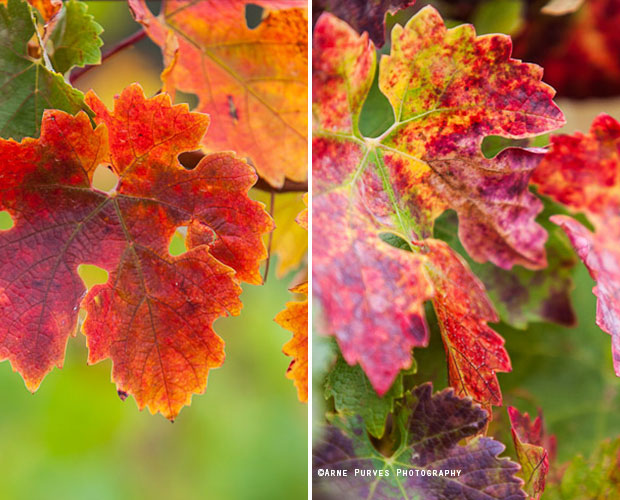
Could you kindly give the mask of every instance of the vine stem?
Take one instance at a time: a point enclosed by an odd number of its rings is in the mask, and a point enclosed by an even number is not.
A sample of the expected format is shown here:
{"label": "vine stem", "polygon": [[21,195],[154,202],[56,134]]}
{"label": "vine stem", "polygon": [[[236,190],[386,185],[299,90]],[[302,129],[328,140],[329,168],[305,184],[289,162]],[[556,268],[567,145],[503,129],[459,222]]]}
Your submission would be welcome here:
{"label": "vine stem", "polygon": [[124,49],[133,45],[147,36],[146,31],[142,28],[131,35],[130,35],[102,54],[101,63],[94,65],[88,65],[82,68],[79,68],[70,74],[69,80],[72,85],[85,74],[94,68],[99,66],[108,59]]}
{"label": "vine stem", "polygon": [[[265,268],[263,280],[263,285],[266,284],[268,276],[270,266],[271,256],[271,252],[273,236],[274,229],[269,233],[267,252],[268,253]],[[274,215],[275,201],[275,192],[272,191],[270,194],[270,204],[269,213],[273,220]]]}

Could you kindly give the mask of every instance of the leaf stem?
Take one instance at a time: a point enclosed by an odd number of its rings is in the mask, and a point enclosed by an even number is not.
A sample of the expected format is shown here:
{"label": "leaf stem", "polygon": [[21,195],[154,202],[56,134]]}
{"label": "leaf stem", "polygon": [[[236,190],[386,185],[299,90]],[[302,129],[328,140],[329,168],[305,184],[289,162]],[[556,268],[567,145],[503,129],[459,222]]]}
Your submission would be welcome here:
{"label": "leaf stem", "polygon": [[142,27],[141,29],[130,35],[113,46],[102,54],[101,60],[101,64],[88,65],[82,68],[78,68],[70,74],[69,80],[72,85],[86,73],[102,64],[108,59],[114,55],[128,47],[133,45],[148,35]]}

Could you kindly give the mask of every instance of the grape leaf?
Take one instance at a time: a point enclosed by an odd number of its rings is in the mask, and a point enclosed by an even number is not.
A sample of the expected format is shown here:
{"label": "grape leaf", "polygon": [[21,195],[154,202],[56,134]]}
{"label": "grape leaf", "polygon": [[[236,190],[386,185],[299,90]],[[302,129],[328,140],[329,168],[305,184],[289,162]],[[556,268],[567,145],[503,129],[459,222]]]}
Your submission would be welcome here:
{"label": "grape leaf", "polygon": [[[28,0],[28,2],[32,7],[36,8],[45,22],[49,21],[53,17],[59,12],[62,6],[62,0]],[[8,0],[0,0],[0,4],[8,5]]]}
{"label": "grape leaf", "polygon": [[359,33],[367,32],[370,38],[377,47],[382,47],[385,42],[385,19],[388,12],[393,13],[400,9],[407,7],[414,4],[416,0],[347,0],[343,1],[329,0],[318,0],[313,2],[312,6],[313,18],[313,24],[315,24],[319,16],[325,11],[329,12],[345,21]]}
{"label": "grape leaf", "polygon": [[[261,237],[273,227],[261,204],[249,200],[246,193],[257,179],[251,167],[228,153],[206,156],[193,171],[185,170],[176,159],[179,153],[196,148],[209,124],[208,116],[189,112],[186,106],[172,106],[166,94],[147,99],[137,83],[123,90],[111,113],[92,92],[86,97],[99,125],[94,131],[85,112],[74,117],[58,110],[44,112],[41,139],[0,140],[0,154],[5,160],[1,172],[0,209],[9,211],[15,226],[0,233],[0,354],[22,375],[29,390],[34,391],[54,365],[61,367],[68,336],[75,333],[80,305],[88,312],[82,328],[87,338],[90,364],[110,357],[113,363],[112,377],[121,395],[134,395],[138,405],[173,419],[194,393],[204,391],[208,371],[224,361],[223,341],[213,332],[212,322],[219,317],[240,312],[238,279],[260,284],[259,263],[267,255]],[[78,264],[98,265],[109,273],[109,280],[87,292],[77,272]],[[119,177],[117,187],[108,194],[90,186],[95,170],[99,164],[108,164]],[[177,227],[188,226],[187,253],[172,257],[167,249]]]}
{"label": "grape leaf", "polygon": [[[394,410],[394,400],[404,396],[402,373],[398,376],[388,392],[381,397],[377,395],[367,377],[359,366],[351,366],[339,355],[337,360],[325,380],[325,399],[333,397],[336,410],[343,415],[358,415],[362,417],[366,429],[373,437],[380,438],[384,435],[387,415]],[[415,361],[411,370],[415,372]]]}
{"label": "grape leaf", "polygon": [[[485,324],[498,318],[481,285],[464,262],[438,240],[431,240],[434,220],[448,207],[459,213],[461,241],[474,260],[490,260],[506,268],[518,263],[535,268],[545,266],[544,243],[546,232],[533,221],[542,206],[528,190],[529,176],[541,158],[541,151],[508,148],[491,160],[482,155],[480,146],[485,135],[498,134],[508,137],[525,137],[562,124],[562,116],[551,100],[553,91],[540,82],[541,69],[510,59],[510,39],[497,35],[476,38],[470,25],[447,30],[435,9],[426,6],[403,27],[393,28],[392,54],[382,59],[378,84],[393,106],[398,121],[379,138],[362,137],[358,125],[359,115],[374,75],[376,53],[366,34],[358,36],[349,26],[329,14],[323,14],[315,26],[313,60],[313,110],[315,127],[313,141],[313,212],[314,222],[313,245],[314,289],[323,306],[329,332],[336,336],[345,360],[350,364],[360,363],[379,396],[388,390],[399,370],[410,367],[412,347],[427,345],[428,333],[422,309],[425,300],[433,298],[440,319],[453,383],[460,392],[485,405],[502,403],[495,372],[511,370],[502,339]],[[472,303],[471,311],[462,305]]]}
{"label": "grape leaf", "polygon": [[197,110],[211,114],[215,130],[203,143],[210,150],[233,149],[240,155],[250,157],[260,176],[276,187],[282,187],[285,177],[296,181],[305,181],[307,177],[307,10],[305,1],[260,0],[255,3],[266,8],[266,15],[256,29],[247,28],[245,17],[245,0],[187,2],[183,0],[169,0],[164,3],[163,12],[159,17],[153,17],[144,0],[129,0],[135,20],[142,23],[153,41],[162,47],[166,69],[162,75],[166,91],[172,92],[176,89],[195,94],[200,98]]}
{"label": "grape leaf", "polygon": [[[303,301],[288,302],[285,309],[276,315],[275,320],[281,326],[293,332],[293,338],[283,346],[283,353],[293,358],[287,371],[287,377],[293,380],[298,391],[299,400],[303,402],[307,402],[308,396],[308,302],[307,299]],[[308,294],[308,284],[306,282],[292,288],[290,292],[306,295]]]}
{"label": "grape leaf", "polygon": [[100,48],[104,43],[99,37],[103,29],[94,19],[91,15],[87,14],[87,7],[85,3],[75,0],[71,0],[65,3],[65,7],[61,12],[55,24],[50,37],[51,48],[50,53],[50,59],[55,70],[63,74],[76,66],[82,67],[88,64],[99,64],[101,60]]}
{"label": "grape leaf", "polygon": [[541,414],[532,422],[528,414],[521,414],[516,408],[509,406],[507,410],[510,419],[512,436],[514,441],[517,459],[521,466],[521,470],[518,475],[524,479],[524,490],[532,499],[539,500],[545,488],[545,483],[549,468],[549,454],[543,445],[543,436],[544,432]]}
{"label": "grape leaf", "polygon": [[[323,439],[315,446],[313,462],[313,476],[315,490],[332,498],[400,499],[404,498],[453,499],[526,499],[521,487],[522,481],[514,475],[520,467],[506,458],[497,458],[505,446],[488,437],[473,437],[485,427],[488,414],[468,400],[456,397],[450,388],[432,395],[432,385],[426,384],[415,389],[406,414],[399,423],[402,435],[401,446],[391,456],[385,456],[376,449],[366,433],[360,416],[347,417],[335,416],[333,424],[325,429]],[[355,472],[369,470],[370,474],[362,476]],[[346,470],[346,476],[329,477],[342,472]],[[470,438],[466,444],[458,444],[464,438]],[[454,476],[443,474],[454,470]]]}
{"label": "grape leaf", "polygon": [[620,260],[618,256],[618,245],[620,241],[620,124],[610,116],[603,114],[594,119],[589,135],[580,134],[552,136],[552,148],[539,167],[532,180],[538,187],[540,192],[565,205],[574,212],[584,212],[594,227],[593,233],[571,217],[563,215],[554,215],[551,220],[561,226],[567,234],[577,253],[588,269],[592,277],[597,283],[594,292],[598,299],[596,321],[601,328],[612,336],[612,350],[615,373],[620,377]]}
{"label": "grape leaf", "polygon": [[[0,5],[0,73],[0,136],[6,138],[10,137],[19,140],[26,136],[39,136],[41,120],[44,109],[57,109],[73,113],[86,108],[83,94],[66,83],[61,75],[53,71],[41,58],[33,60],[28,51],[28,44],[35,33],[35,24],[30,6],[22,0],[8,0],[7,6]],[[36,51],[43,53],[40,45],[36,41]]]}
{"label": "grape leaf", "polygon": [[470,258],[460,243],[456,234],[457,222],[453,213],[447,213],[438,219],[434,229],[436,237],[445,241],[463,257],[474,273],[483,283],[499,314],[501,320],[516,328],[525,329],[530,322],[552,322],[567,326],[575,326],[576,320],[569,293],[574,287],[572,279],[573,270],[577,260],[566,237],[558,227],[544,220],[552,211],[545,210],[539,218],[549,235],[546,245],[549,266],[540,270],[529,270],[517,265],[511,270],[505,270],[489,263],[477,263]]}
{"label": "grape leaf", "polygon": [[620,498],[620,437],[610,441],[603,441],[588,460],[579,455],[575,456],[564,472],[560,481],[548,485],[544,495],[544,500],[580,500],[584,499],[593,500],[608,500]]}

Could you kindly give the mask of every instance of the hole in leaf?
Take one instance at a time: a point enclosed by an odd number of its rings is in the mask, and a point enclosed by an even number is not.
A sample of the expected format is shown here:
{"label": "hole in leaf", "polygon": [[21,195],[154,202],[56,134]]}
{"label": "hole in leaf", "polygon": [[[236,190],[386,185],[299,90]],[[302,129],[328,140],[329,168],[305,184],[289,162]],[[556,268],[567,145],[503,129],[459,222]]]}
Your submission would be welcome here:
{"label": "hole in leaf", "polygon": [[108,281],[109,273],[104,269],[98,266],[89,264],[80,264],[78,267],[78,273],[85,285],[89,290],[94,286],[100,284],[104,284]]}
{"label": "hole in leaf", "polygon": [[196,94],[183,92],[179,90],[176,90],[175,95],[174,104],[180,104],[184,103],[188,104],[190,110],[194,109],[198,106],[199,98]]}
{"label": "hole in leaf", "polygon": [[186,240],[188,227],[186,226],[181,226],[176,229],[174,234],[171,239],[169,246],[169,253],[174,256],[180,255],[187,252]]}
{"label": "hole in leaf", "polygon": [[6,211],[0,211],[0,230],[8,230],[14,227],[15,224],[13,219],[10,214]]}
{"label": "hole in leaf", "polygon": [[101,164],[97,166],[93,175],[92,184],[92,188],[109,194],[115,190],[118,183],[119,177],[113,172],[111,167],[107,164]]}
{"label": "hole in leaf", "polygon": [[411,247],[408,242],[399,236],[393,233],[380,233],[379,236],[381,240],[396,248],[411,252],[412,251]]}
{"label": "hole in leaf", "polygon": [[360,132],[365,136],[371,138],[377,137],[387,130],[394,122],[394,112],[387,97],[381,92],[378,86],[378,71],[377,71],[368,95],[360,114],[359,124]]}
{"label": "hole in leaf", "polygon": [[254,4],[249,3],[245,5],[245,16],[246,24],[249,29],[256,29],[261,23],[263,19],[263,14],[264,10],[261,6]]}
{"label": "hole in leaf", "polygon": [[513,139],[492,135],[484,138],[481,147],[483,155],[489,159],[494,157],[503,150],[509,147],[529,147],[531,144],[529,139]]}

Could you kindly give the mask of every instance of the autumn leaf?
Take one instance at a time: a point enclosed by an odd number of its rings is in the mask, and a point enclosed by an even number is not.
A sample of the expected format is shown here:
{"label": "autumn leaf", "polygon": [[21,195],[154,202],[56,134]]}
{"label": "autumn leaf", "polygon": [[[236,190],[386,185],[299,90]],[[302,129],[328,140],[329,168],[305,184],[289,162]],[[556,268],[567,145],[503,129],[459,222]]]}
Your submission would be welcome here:
{"label": "autumn leaf", "polygon": [[470,25],[447,30],[435,9],[426,6],[403,27],[396,26],[392,33],[392,53],[380,61],[379,86],[394,108],[396,122],[378,138],[363,137],[357,122],[374,76],[376,52],[366,33],[359,37],[348,25],[328,14],[323,14],[315,27],[313,59],[313,110],[315,127],[313,141],[313,259],[314,289],[321,303],[329,332],[336,336],[344,358],[350,365],[359,362],[379,395],[386,393],[399,371],[411,365],[411,348],[428,345],[428,334],[422,303],[432,298],[439,319],[450,367],[451,382],[461,394],[485,405],[502,403],[495,371],[510,371],[510,363],[501,338],[485,324],[498,319],[483,287],[464,262],[444,244],[431,238],[435,219],[447,208],[455,209],[460,218],[459,236],[470,256],[477,261],[489,260],[506,269],[518,264],[534,269],[546,266],[544,247],[546,232],[533,220],[543,206],[528,190],[529,179],[543,151],[509,148],[488,160],[480,150],[483,137],[493,134],[513,138],[528,137],[559,126],[564,120],[552,101],[553,91],[540,82],[541,69],[510,58],[510,39],[500,35],[476,37]]}
{"label": "autumn leaf", "polygon": [[596,321],[601,328],[612,336],[612,352],[616,376],[620,376],[620,268],[618,250],[620,235],[620,124],[610,116],[603,114],[594,119],[588,135],[581,134],[552,136],[552,148],[537,170],[532,180],[537,185],[540,192],[565,205],[574,212],[584,213],[595,229],[593,233],[574,219],[564,215],[555,215],[551,219],[565,231],[577,253],[597,283],[593,293],[598,297]]}
{"label": "autumn leaf", "polygon": [[[450,388],[432,395],[432,384],[426,384],[415,389],[399,424],[402,435],[401,444],[395,452],[386,456],[377,450],[365,431],[362,419],[358,416],[335,416],[331,425],[325,428],[323,437],[315,448],[313,460],[313,477],[315,491],[324,494],[322,498],[371,499],[432,498],[451,499],[526,499],[521,487],[522,481],[515,476],[520,467],[506,458],[498,458],[505,446],[491,438],[476,436],[486,425],[487,413],[468,400],[457,398]],[[357,475],[355,469],[371,471],[369,475]],[[458,444],[466,438],[466,444]]]}
{"label": "autumn leaf", "polygon": [[[43,21],[47,22],[59,12],[62,7],[62,0],[28,0],[28,2],[32,7],[36,8],[41,15]],[[0,4],[8,5],[8,0],[0,0]]]}
{"label": "autumn leaf", "polygon": [[517,459],[521,466],[521,470],[518,475],[524,480],[524,489],[532,499],[539,500],[545,488],[546,477],[549,471],[549,451],[543,446],[544,432],[542,416],[538,416],[532,421],[527,413],[522,414],[515,408],[510,405],[507,409],[511,425],[511,431],[516,451]]}
{"label": "autumn leaf", "polygon": [[[239,280],[260,284],[259,262],[267,256],[261,236],[272,228],[272,222],[259,203],[249,200],[247,192],[257,179],[251,167],[230,153],[208,155],[191,172],[177,162],[178,153],[196,148],[210,122],[206,115],[189,112],[186,106],[171,106],[169,97],[162,94],[147,100],[136,83],[123,91],[110,112],[92,92],[86,97],[99,125],[94,131],[85,112],[74,117],[58,110],[44,112],[41,139],[0,140],[0,154],[4,159],[1,175],[0,209],[10,213],[15,226],[0,233],[0,352],[22,376],[32,392],[54,366],[62,367],[67,338],[76,331],[80,306],[88,312],[82,328],[87,338],[90,364],[110,357],[113,364],[112,377],[120,394],[134,396],[138,405],[173,419],[194,393],[204,392],[208,371],[224,361],[223,342],[212,329],[212,322],[220,316],[240,313]],[[93,287],[88,293],[77,272],[80,264],[92,264],[109,272],[108,282]],[[99,165],[109,165],[118,177],[117,188],[105,193],[91,186],[94,173]],[[187,253],[172,257],[167,249],[177,227],[188,226]]]}
{"label": "autumn leaf", "polygon": [[548,221],[549,216],[554,213],[558,205],[552,206],[547,202],[548,207],[537,217],[550,235],[545,245],[549,263],[546,268],[539,270],[532,270],[517,266],[510,270],[506,270],[489,263],[478,263],[469,257],[459,241],[456,233],[458,224],[454,213],[447,213],[438,219],[434,231],[436,237],[445,241],[464,258],[474,274],[482,281],[502,321],[518,329],[526,329],[531,322],[551,322],[566,326],[575,326],[576,320],[570,294],[574,287],[572,276],[577,260],[567,238],[559,228]]}
{"label": "autumn leaf", "polygon": [[104,43],[99,37],[103,29],[94,19],[91,15],[87,14],[87,7],[85,3],[75,0],[69,0],[56,21],[48,42],[49,47],[50,59],[55,70],[63,74],[76,66],[82,67],[88,64],[99,64],[101,60],[100,48]]}
{"label": "autumn leaf", "polygon": [[385,20],[387,13],[393,13],[401,9],[414,4],[416,0],[346,0],[342,1],[332,0],[318,0],[313,2],[312,6],[313,18],[313,24],[315,24],[320,15],[326,11],[344,20],[359,33],[367,32],[370,38],[377,47],[382,47],[385,42]]}
{"label": "autumn leaf", "polygon": [[[287,371],[287,377],[293,380],[298,391],[299,400],[303,402],[307,402],[308,396],[308,300],[300,301],[288,302],[285,309],[276,315],[275,320],[280,326],[289,330],[294,334],[292,339],[284,345],[283,350],[284,354],[293,358]],[[308,292],[308,282],[292,287],[291,292],[307,296]]]}
{"label": "autumn leaf", "polygon": [[252,30],[246,25],[244,0],[187,2],[183,0],[166,1],[159,17],[152,16],[144,0],[130,0],[129,4],[136,20],[144,25],[150,38],[162,48],[166,69],[162,75],[166,90],[172,93],[176,89],[196,94],[200,100],[196,110],[208,113],[213,120],[214,130],[203,142],[208,150],[235,150],[239,155],[250,157],[260,176],[276,187],[282,187],[285,177],[295,181],[306,181],[307,174],[307,2],[299,0],[263,0],[255,2],[266,9],[261,23]]}
{"label": "autumn leaf", "polygon": [[18,139],[28,136],[39,136],[43,109],[57,109],[72,113],[86,108],[83,94],[66,83],[61,74],[54,72],[44,59],[43,50],[35,36],[31,50],[38,53],[37,58],[30,57],[29,43],[35,34],[35,24],[30,6],[22,0],[8,0],[7,6],[0,5],[0,43],[4,47],[0,52],[0,87],[3,91],[0,95],[0,137]]}

